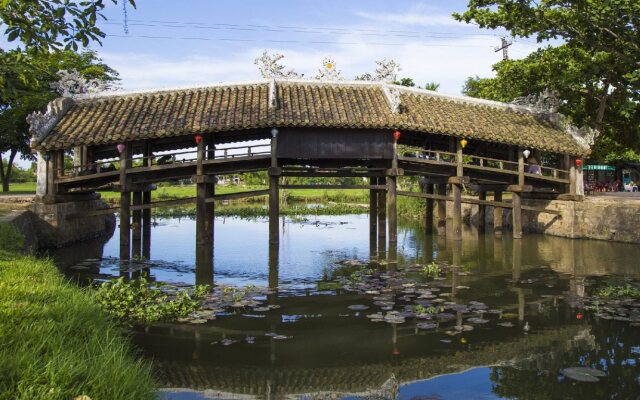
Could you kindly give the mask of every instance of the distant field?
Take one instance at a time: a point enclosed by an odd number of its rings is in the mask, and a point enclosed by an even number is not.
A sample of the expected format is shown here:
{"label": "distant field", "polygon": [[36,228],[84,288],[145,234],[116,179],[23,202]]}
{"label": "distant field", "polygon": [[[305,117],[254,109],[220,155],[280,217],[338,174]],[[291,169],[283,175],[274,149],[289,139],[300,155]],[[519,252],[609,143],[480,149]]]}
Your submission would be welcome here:
{"label": "distant field", "polygon": [[34,182],[23,182],[19,183],[11,183],[9,188],[10,190],[8,193],[4,192],[0,192],[0,196],[3,195],[26,194],[31,194],[35,193],[36,183]]}

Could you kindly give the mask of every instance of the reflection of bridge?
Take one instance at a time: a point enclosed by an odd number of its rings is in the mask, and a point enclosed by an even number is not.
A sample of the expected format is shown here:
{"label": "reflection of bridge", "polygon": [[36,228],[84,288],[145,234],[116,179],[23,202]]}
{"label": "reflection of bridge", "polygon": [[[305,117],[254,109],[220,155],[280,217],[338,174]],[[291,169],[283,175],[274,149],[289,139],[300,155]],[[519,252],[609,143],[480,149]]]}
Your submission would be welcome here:
{"label": "reflection of bridge", "polygon": [[[361,188],[370,190],[371,237],[381,251],[386,249],[388,220],[389,253],[394,255],[397,239],[396,196],[405,195],[427,199],[427,230],[432,230],[434,201],[438,204],[438,234],[445,234],[446,201],[452,201],[453,238],[461,239],[461,202],[479,203],[481,215],[486,205],[493,205],[496,231],[502,233],[502,208],[512,208],[514,238],[522,236],[521,209],[553,213],[559,212],[522,206],[521,195],[574,198],[579,194],[581,175],[578,158],[589,152],[572,135],[559,128],[553,114],[520,106],[453,96],[377,83],[288,81],[267,81],[182,90],[100,96],[78,99],[56,99],[31,127],[36,135],[31,146],[39,153],[37,194],[46,202],[55,202],[88,192],[109,188],[120,191],[121,258],[128,260],[133,226],[133,254],[140,255],[140,236],[147,236],[151,207],[179,204],[175,202],[151,202],[152,182],[189,178],[197,185],[197,197],[178,201],[196,203],[198,260],[210,258],[213,238],[213,200],[223,198],[215,195],[215,175],[268,170],[270,190],[237,194],[225,198],[269,194],[271,243],[278,243],[279,189],[292,186],[282,185],[279,177],[364,177],[368,185],[297,185],[301,188]],[[397,191],[397,178],[404,176],[421,176],[422,192]],[[478,194],[478,199],[461,199],[462,186],[469,184]],[[74,167],[65,171],[64,156],[73,153]],[[264,144],[229,147],[229,143],[255,141]],[[502,192],[511,192],[512,201],[502,200]],[[493,201],[486,198],[487,191],[493,192]]]}

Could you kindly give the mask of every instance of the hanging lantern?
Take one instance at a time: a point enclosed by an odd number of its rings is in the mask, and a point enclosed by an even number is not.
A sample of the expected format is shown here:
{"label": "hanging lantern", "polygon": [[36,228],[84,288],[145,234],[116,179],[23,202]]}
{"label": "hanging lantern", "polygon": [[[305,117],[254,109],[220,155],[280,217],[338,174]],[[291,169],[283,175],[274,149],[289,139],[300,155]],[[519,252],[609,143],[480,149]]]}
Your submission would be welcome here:
{"label": "hanging lantern", "polygon": [[194,140],[197,146],[198,145],[202,142],[203,136],[201,134],[197,134],[194,136]]}
{"label": "hanging lantern", "polygon": [[399,140],[401,136],[401,132],[399,130],[395,130],[393,133],[394,140],[397,141]]}
{"label": "hanging lantern", "polygon": [[465,148],[468,142],[467,140],[463,138],[463,139],[460,140],[460,144],[463,150]]}
{"label": "hanging lantern", "polygon": [[277,128],[273,127],[275,128],[272,128],[270,132],[272,137],[272,138],[276,138],[279,132]]}
{"label": "hanging lantern", "polygon": [[576,159],[575,163],[577,167],[581,167],[582,165],[582,160],[580,159]]}
{"label": "hanging lantern", "polygon": [[526,149],[523,152],[524,158],[527,159],[528,159],[530,154],[531,154],[530,150]]}
{"label": "hanging lantern", "polygon": [[48,153],[44,153],[43,155],[43,159],[46,163],[47,162],[50,160],[50,154]]}
{"label": "hanging lantern", "polygon": [[118,143],[116,147],[119,153],[123,153],[123,152],[125,149],[125,144],[121,143]]}
{"label": "hanging lantern", "polygon": [[583,314],[579,312],[579,313],[576,314],[576,319],[578,320],[582,320],[584,316]]}

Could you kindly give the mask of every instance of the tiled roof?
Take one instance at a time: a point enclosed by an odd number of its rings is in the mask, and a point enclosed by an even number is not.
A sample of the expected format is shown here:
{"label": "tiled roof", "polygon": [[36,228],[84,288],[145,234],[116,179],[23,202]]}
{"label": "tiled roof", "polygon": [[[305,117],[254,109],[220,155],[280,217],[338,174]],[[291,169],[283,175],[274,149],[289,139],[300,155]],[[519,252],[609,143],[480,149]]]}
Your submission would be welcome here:
{"label": "tiled roof", "polygon": [[276,106],[270,104],[270,91],[274,83],[263,82],[234,84],[197,88],[99,96],[77,100],[50,132],[34,147],[45,150],[67,148],[78,145],[96,145],[209,132],[217,132],[276,127],[302,127],[398,129],[447,135],[529,147],[553,152],[583,155],[588,152],[569,135],[539,115],[519,106],[455,96],[449,96],[429,91],[409,89],[398,86],[388,86],[400,93],[400,112],[393,113],[381,83],[354,83],[295,81],[279,81],[275,84]]}

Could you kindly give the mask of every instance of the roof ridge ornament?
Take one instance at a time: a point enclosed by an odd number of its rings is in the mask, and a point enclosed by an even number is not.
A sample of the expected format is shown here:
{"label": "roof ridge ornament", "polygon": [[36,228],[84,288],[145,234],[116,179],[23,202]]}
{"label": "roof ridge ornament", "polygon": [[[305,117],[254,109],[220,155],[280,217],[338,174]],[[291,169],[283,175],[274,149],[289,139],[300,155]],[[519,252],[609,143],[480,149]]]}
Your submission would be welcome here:
{"label": "roof ridge ornament", "polygon": [[561,102],[558,96],[558,92],[554,90],[553,91],[545,87],[544,91],[537,94],[532,94],[514,99],[511,104],[528,107],[533,112],[554,114],[558,112]]}
{"label": "roof ridge ornament", "polygon": [[105,81],[96,79],[88,79],[83,76],[75,69],[69,70],[59,70],[57,73],[59,80],[51,84],[50,87],[63,97],[67,97],[71,98],[80,95],[101,92],[107,90],[108,86]]}
{"label": "roof ridge ornament", "polygon": [[322,67],[318,70],[318,74],[314,78],[321,81],[339,81],[343,80],[341,75],[341,71],[336,68],[336,64],[334,59],[330,57],[325,57],[322,63]]}
{"label": "roof ridge ornament", "polygon": [[39,111],[35,111],[28,115],[26,119],[30,126],[29,130],[32,134],[30,145],[32,148],[42,141],[46,135],[50,132],[71,107],[73,106],[74,102],[70,97],[60,97],[49,102],[45,114]]}
{"label": "roof ridge ornament", "polygon": [[587,150],[591,150],[591,149],[601,132],[588,126],[578,127],[571,122],[569,118],[561,114],[554,114],[550,119],[551,122],[560,129],[571,135],[574,140],[582,147]]}
{"label": "roof ridge ornament", "polygon": [[278,104],[277,103],[277,83],[275,78],[272,78],[269,82],[269,91],[268,96],[269,94],[268,100],[269,108],[274,110],[277,109]]}
{"label": "roof ridge ornament", "polygon": [[400,90],[393,86],[384,83],[381,87],[384,95],[389,105],[390,109],[393,114],[400,113],[401,107]]}

